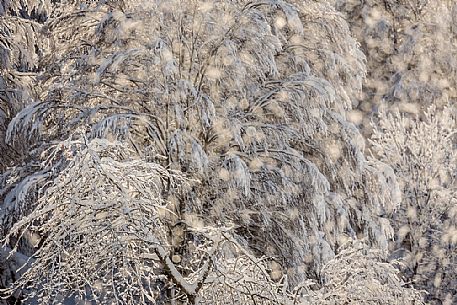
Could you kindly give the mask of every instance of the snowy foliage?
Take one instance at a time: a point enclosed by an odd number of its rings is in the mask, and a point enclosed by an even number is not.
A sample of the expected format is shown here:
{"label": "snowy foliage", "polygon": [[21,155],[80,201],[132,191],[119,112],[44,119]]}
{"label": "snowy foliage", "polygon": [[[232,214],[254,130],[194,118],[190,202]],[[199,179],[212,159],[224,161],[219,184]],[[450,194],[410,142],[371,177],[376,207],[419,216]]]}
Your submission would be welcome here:
{"label": "snowy foliage", "polygon": [[46,43],[46,39],[39,39],[39,33],[43,24],[32,18],[24,18],[20,16],[20,12],[26,15],[31,13],[31,11],[18,6],[19,1],[0,1],[0,138],[0,148],[3,155],[0,161],[0,170],[12,165],[13,160],[20,157],[21,153],[20,151],[7,146],[5,142],[5,132],[9,122],[29,101],[36,92],[34,85],[34,79],[38,70],[39,58]]}
{"label": "snowy foliage", "polygon": [[[383,101],[397,104],[401,112],[416,114],[426,109],[431,105],[435,105],[441,108],[449,102],[454,104],[457,100],[457,71],[456,66],[457,50],[456,46],[457,36],[457,3],[452,0],[433,1],[429,0],[335,0],[338,9],[346,14],[352,32],[360,43],[363,50],[367,57],[367,81],[364,86],[363,96],[357,103],[358,110],[368,114],[373,110],[374,112]],[[368,115],[355,120],[369,133],[370,121]]]}
{"label": "snowy foliage", "polygon": [[165,208],[160,195],[162,179],[177,180],[173,175],[158,165],[145,163],[137,160],[124,160],[118,151],[128,155],[128,151],[104,140],[91,141],[87,146],[82,143],[70,143],[65,147],[53,147],[50,155],[63,153],[68,160],[68,164],[52,182],[35,204],[34,210],[15,224],[6,237],[7,241],[30,230],[40,236],[35,245],[42,244],[34,254],[36,261],[14,285],[26,289],[35,288],[29,297],[37,296],[41,304],[57,304],[66,294],[91,295],[103,301],[102,292],[96,290],[97,282],[104,278],[104,283],[97,283],[105,288],[103,293],[120,301],[125,304],[133,304],[134,300],[144,303],[145,298],[154,299],[154,294],[144,288],[145,284],[155,286],[154,268],[156,264],[147,257],[157,241],[165,239],[159,223],[157,210]]}
{"label": "snowy foliage", "polygon": [[385,162],[391,165],[394,169],[403,194],[403,200],[394,217],[394,223],[396,227],[396,239],[393,256],[399,258],[405,263],[404,275],[418,287],[425,289],[431,293],[430,300],[441,300],[446,304],[454,304],[457,300],[457,293],[455,289],[457,282],[455,267],[457,260],[457,199],[456,195],[457,151],[455,147],[455,138],[457,127],[453,108],[444,108],[441,112],[432,106],[420,117],[410,118],[397,112],[390,113],[382,111],[372,137],[373,151]]}
{"label": "snowy foliage", "polygon": [[[313,295],[328,286],[308,288],[307,280],[328,276],[331,290],[339,279],[323,267],[341,258],[334,251],[349,240],[363,237],[384,256],[395,233],[388,219],[400,204],[400,192],[392,168],[380,161],[364,159],[364,139],[355,126],[346,119],[354,100],[360,95],[365,74],[365,59],[343,18],[328,1],[239,1],[159,0],[137,1],[81,1],[61,0],[32,9],[34,1],[21,3],[29,8],[28,17],[37,19],[37,41],[28,41],[33,48],[21,48],[23,39],[4,48],[13,55],[8,62],[33,68],[36,74],[21,89],[21,100],[9,97],[5,102],[18,108],[5,116],[3,132],[8,151],[18,150],[20,157],[6,161],[0,179],[0,198],[4,199],[0,212],[5,246],[31,258],[24,274],[6,291],[53,305],[70,298],[109,304],[308,304],[304,290]],[[373,289],[375,296],[388,290],[394,295],[404,294],[405,300],[419,300],[420,295],[394,277],[386,280],[379,271],[396,274],[390,265],[379,265],[376,257],[368,255],[364,267],[380,278]],[[338,303],[342,295],[315,295],[326,304]],[[14,4],[2,1],[3,10],[16,18]],[[365,290],[352,297],[359,302],[369,298]],[[338,290],[352,289],[352,282]],[[0,36],[4,41],[12,41],[10,36]],[[22,32],[21,20],[14,24]]]}
{"label": "snowy foliage", "polygon": [[[454,133],[456,129],[455,106],[457,99],[456,80],[457,3],[453,1],[402,0],[398,1],[384,0],[335,0],[336,8],[346,15],[352,32],[361,44],[361,48],[367,56],[367,81],[363,89],[363,95],[356,104],[358,109],[350,114],[349,118],[358,124],[366,135],[372,135],[373,154],[393,167],[403,194],[402,204],[392,218],[395,230],[396,242],[391,247],[392,257],[401,257],[408,267],[402,267],[406,277],[419,287],[429,292],[428,300],[433,304],[453,304],[457,302],[455,288],[455,208],[455,158],[456,150]],[[380,118],[371,129],[369,113],[379,111]]]}
{"label": "snowy foliage", "polygon": [[317,291],[310,291],[308,297],[312,304],[326,305],[341,304],[374,304],[379,305],[383,304],[387,305],[398,304],[404,305],[413,304],[418,305],[423,304],[421,292],[408,288],[405,282],[399,277],[398,270],[388,263],[384,254],[379,250],[370,248],[362,241],[354,241],[342,246],[337,256],[327,264],[325,266],[322,271],[322,275],[323,287]]}
{"label": "snowy foliage", "polygon": [[[255,304],[278,304],[275,283],[270,279],[263,262],[244,252],[227,232],[204,227],[188,227],[194,237],[193,256],[182,258],[178,256],[168,257],[172,242],[167,234],[170,227],[166,217],[168,208],[161,195],[165,187],[175,189],[188,182],[178,173],[168,171],[159,165],[130,158],[135,154],[123,145],[103,140],[94,140],[86,144],[74,141],[64,146],[53,147],[50,155],[65,154],[68,164],[39,199],[32,213],[18,221],[5,237],[7,241],[30,231],[41,237],[34,242],[41,247],[33,254],[33,263],[10,289],[15,292],[19,287],[31,298],[42,304],[59,304],[63,299],[71,297],[82,300],[93,300],[100,304],[161,304],[164,300],[164,287],[175,281],[177,287],[174,291],[176,300],[182,299],[203,304],[215,304],[212,300],[230,298],[239,300],[240,304],[250,304],[242,300],[260,298]],[[203,297],[198,295],[201,288]]]}

